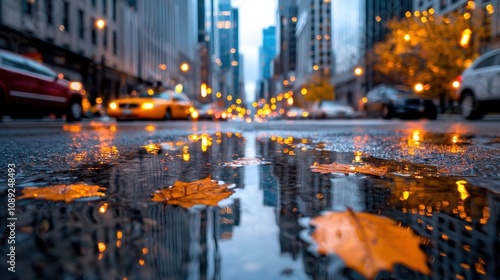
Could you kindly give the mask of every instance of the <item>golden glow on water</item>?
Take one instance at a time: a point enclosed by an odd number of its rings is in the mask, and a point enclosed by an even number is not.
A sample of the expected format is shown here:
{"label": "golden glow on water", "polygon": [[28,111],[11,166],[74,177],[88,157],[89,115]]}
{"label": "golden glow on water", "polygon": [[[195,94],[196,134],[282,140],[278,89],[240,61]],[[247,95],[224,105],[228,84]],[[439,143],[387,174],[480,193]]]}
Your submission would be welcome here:
{"label": "golden glow on water", "polygon": [[103,242],[98,242],[98,249],[100,253],[101,251],[101,253],[105,251],[106,249],[106,244]]}
{"label": "golden glow on water", "polygon": [[182,156],[183,160],[187,162],[188,161],[190,160],[189,148],[188,146],[184,146],[183,148],[183,152]]}
{"label": "golden glow on water", "polygon": [[147,153],[153,154],[157,154],[159,152],[160,148],[161,147],[157,145],[152,143],[149,143],[149,144],[142,147],[146,150]]}
{"label": "golden glow on water", "polygon": [[81,125],[63,125],[63,130],[66,131],[72,132],[75,133],[80,132],[82,129]]}
{"label": "golden glow on water", "polygon": [[108,205],[109,204],[105,203],[103,205],[99,207],[99,213],[104,214],[107,210]]}
{"label": "golden glow on water", "polygon": [[406,200],[409,198],[410,194],[410,192],[408,191],[404,191],[403,194],[403,199]]}
{"label": "golden glow on water", "polygon": [[456,181],[457,187],[457,189],[460,194],[461,201],[462,200],[464,200],[469,197],[469,193],[467,191],[465,187],[465,184],[467,184],[467,181],[463,180],[458,180],[460,181]]}

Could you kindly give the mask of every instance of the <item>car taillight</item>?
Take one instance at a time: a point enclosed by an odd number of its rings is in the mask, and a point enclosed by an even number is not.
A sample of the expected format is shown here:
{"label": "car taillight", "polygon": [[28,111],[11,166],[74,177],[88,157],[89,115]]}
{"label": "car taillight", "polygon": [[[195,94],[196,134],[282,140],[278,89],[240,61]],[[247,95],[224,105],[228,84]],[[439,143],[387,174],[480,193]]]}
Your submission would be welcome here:
{"label": "car taillight", "polygon": [[462,81],[462,77],[460,76],[458,76],[452,83],[453,88],[458,89],[460,86]]}

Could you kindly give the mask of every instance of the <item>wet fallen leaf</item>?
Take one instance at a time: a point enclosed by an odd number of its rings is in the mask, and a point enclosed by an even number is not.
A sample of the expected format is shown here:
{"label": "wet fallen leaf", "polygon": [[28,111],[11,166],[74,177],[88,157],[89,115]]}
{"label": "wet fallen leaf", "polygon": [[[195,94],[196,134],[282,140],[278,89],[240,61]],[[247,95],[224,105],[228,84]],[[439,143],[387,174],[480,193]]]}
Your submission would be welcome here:
{"label": "wet fallen leaf", "polygon": [[388,168],[387,166],[376,167],[369,165],[356,165],[342,164],[334,162],[331,164],[317,164],[310,166],[311,170],[314,172],[323,173],[321,174],[330,173],[342,173],[346,174],[351,173],[360,173],[381,176],[386,175]]}
{"label": "wet fallen leaf", "polygon": [[228,163],[223,164],[226,166],[235,167],[239,167],[249,165],[253,165],[268,164],[268,162],[262,160],[257,158],[239,158],[241,159],[234,160]]}
{"label": "wet fallen leaf", "polygon": [[21,199],[25,199],[30,198],[50,200],[57,201],[61,201],[70,202],[76,199],[90,197],[100,197],[105,196],[105,189],[99,186],[94,185],[78,184],[74,184],[70,185],[58,185],[38,188],[34,187],[28,187],[23,189],[22,192],[23,195],[18,198]]}
{"label": "wet fallen leaf", "polygon": [[399,227],[395,222],[389,218],[367,213],[356,212],[349,209],[345,212],[329,212],[322,216],[312,219],[310,223],[315,229],[311,236],[318,245],[318,252],[322,254],[334,253],[343,259],[347,266],[357,271],[367,278],[372,280],[380,270],[392,271],[393,264],[401,264],[425,274],[431,274],[426,262],[426,255],[420,250],[418,238],[414,235],[412,231],[404,227]]}
{"label": "wet fallen leaf", "polygon": [[187,182],[177,181],[170,187],[156,191],[153,195],[152,201],[158,202],[162,202],[173,205],[178,205],[184,208],[189,208],[197,204],[200,204],[210,206],[217,206],[218,202],[230,196],[233,192],[233,190],[227,188],[233,184],[219,184],[217,180],[212,180],[210,176],[207,178],[192,182]]}

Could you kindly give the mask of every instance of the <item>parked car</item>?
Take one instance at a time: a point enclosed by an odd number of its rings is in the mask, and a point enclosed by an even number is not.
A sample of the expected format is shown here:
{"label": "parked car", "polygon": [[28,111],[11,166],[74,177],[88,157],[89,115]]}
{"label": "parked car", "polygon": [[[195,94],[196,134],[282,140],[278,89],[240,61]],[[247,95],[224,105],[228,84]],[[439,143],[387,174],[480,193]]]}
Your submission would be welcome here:
{"label": "parked car", "polygon": [[108,116],[115,118],[118,120],[133,119],[156,119],[161,120],[197,118],[197,112],[193,106],[193,104],[190,100],[184,93],[171,90],[164,90],[156,92],[152,89],[146,89],[138,93],[137,97],[129,97],[117,99],[109,103],[107,111]]}
{"label": "parked car", "polygon": [[286,116],[286,118],[289,119],[305,119],[309,117],[309,112],[302,108],[298,107],[292,107],[287,111]]}
{"label": "parked car", "polygon": [[315,102],[312,107],[311,112],[311,117],[316,119],[337,118],[354,118],[354,111],[351,106],[347,105],[347,104],[340,101],[322,100],[324,101]]}
{"label": "parked car", "polygon": [[367,93],[367,101],[364,105],[363,110],[367,117],[381,117],[385,119],[390,119],[394,117],[405,118],[427,118],[433,120],[437,119],[437,108],[433,101],[419,96],[409,88],[402,86],[391,86],[382,84],[374,88]]}
{"label": "parked car", "polygon": [[77,121],[81,120],[83,114],[82,105],[82,101],[84,97],[84,90],[80,82],[73,82],[62,79],[58,74],[43,64],[36,61],[8,51],[0,50],[0,119],[5,114],[15,117],[42,117],[47,114],[53,113],[57,116],[61,116],[65,114],[68,121]]}
{"label": "parked car", "polygon": [[217,104],[215,103],[208,103],[206,104],[202,104],[197,108],[199,115],[199,119],[212,120],[225,120],[227,119],[227,115],[223,109],[219,108]]}
{"label": "parked car", "polygon": [[482,55],[473,62],[462,74],[458,79],[460,85],[454,98],[459,100],[462,115],[467,119],[479,119],[489,112],[500,112],[500,49],[496,49]]}

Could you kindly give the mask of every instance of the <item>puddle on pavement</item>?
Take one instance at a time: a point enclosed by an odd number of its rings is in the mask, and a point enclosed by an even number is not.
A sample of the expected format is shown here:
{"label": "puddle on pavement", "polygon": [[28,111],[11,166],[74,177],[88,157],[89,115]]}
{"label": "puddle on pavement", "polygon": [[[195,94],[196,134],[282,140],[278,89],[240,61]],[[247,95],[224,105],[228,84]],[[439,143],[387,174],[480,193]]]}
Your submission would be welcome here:
{"label": "puddle on pavement", "polygon": [[[18,200],[16,259],[19,279],[303,279],[362,279],[361,275],[346,267],[338,256],[322,256],[310,251],[308,243],[299,237],[305,228],[298,222],[303,218],[317,217],[325,210],[344,211],[348,207],[353,210],[385,216],[413,229],[422,238],[421,249],[427,254],[427,263],[432,272],[432,279],[500,279],[500,195],[484,188],[475,187],[468,177],[437,177],[437,166],[380,160],[361,151],[339,152],[326,149],[327,144],[288,135],[218,132],[214,134],[194,134],[181,141],[150,143],[138,149],[137,156],[123,161],[106,170],[106,196],[104,200],[89,202],[47,202],[39,200]],[[209,177],[227,184],[234,184],[235,193],[215,207],[196,206],[188,209],[150,201],[154,192],[172,185],[177,181],[189,182]],[[316,163],[332,163],[388,165],[388,173],[382,177],[359,174],[321,174],[312,172],[310,166]],[[397,264],[393,273],[382,272],[378,275],[384,279],[424,279],[423,275]],[[417,136],[412,135],[405,145],[419,149]],[[458,143],[445,137],[448,150]],[[355,137],[353,146],[364,141]],[[2,263],[2,276],[7,270]]]}

